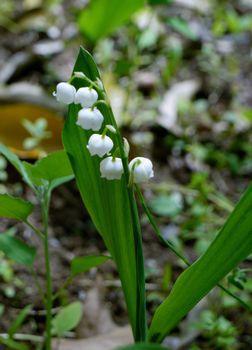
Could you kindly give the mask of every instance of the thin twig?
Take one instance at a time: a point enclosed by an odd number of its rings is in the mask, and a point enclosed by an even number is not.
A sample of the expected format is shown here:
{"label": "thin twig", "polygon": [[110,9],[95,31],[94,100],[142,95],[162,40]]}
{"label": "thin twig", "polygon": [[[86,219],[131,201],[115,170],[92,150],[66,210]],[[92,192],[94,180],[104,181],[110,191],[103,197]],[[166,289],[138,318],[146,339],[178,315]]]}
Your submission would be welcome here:
{"label": "thin twig", "polygon": [[40,239],[44,240],[44,236],[43,233],[30,222],[27,220],[28,221],[24,221],[26,225],[32,229],[39,237]]}
{"label": "thin twig", "polygon": [[44,304],[46,301],[45,296],[42,288],[39,282],[38,277],[34,269],[35,268],[31,268],[31,273],[33,277],[34,281],[35,284],[37,288],[41,298]]}

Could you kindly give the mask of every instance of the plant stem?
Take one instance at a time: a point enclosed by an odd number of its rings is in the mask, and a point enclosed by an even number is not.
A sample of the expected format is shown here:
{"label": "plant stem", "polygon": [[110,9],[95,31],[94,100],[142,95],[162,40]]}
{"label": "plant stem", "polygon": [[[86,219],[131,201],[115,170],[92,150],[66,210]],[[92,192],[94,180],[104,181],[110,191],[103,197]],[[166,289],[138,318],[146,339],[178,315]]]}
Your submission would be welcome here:
{"label": "plant stem", "polygon": [[45,259],[46,281],[46,328],[45,335],[46,339],[45,340],[46,350],[51,350],[51,332],[52,310],[52,281],[50,263],[49,245],[48,228],[48,215],[49,211],[50,193],[46,192],[43,197],[41,202],[42,208],[42,212],[44,228],[44,253]]}
{"label": "plant stem", "polygon": [[187,266],[190,266],[190,264],[189,260],[178,251],[171,242],[163,237],[161,232],[150,211],[147,205],[140,189],[139,186],[135,184],[136,191],[139,199],[139,201],[143,208],[156,234],[162,243],[165,245],[175,253]]}
{"label": "plant stem", "polygon": [[46,302],[43,290],[39,282],[38,277],[36,273],[36,272],[32,266],[31,271],[31,273],[33,277],[35,285],[36,285],[37,289],[42,301],[43,301],[44,304],[46,304]]}
{"label": "plant stem", "polygon": [[53,296],[53,300],[54,300],[60,296],[61,292],[65,290],[72,282],[74,278],[74,277],[75,276],[71,275],[67,278],[66,278],[65,282],[63,284]]}
{"label": "plant stem", "polygon": [[44,236],[43,233],[30,222],[27,220],[28,221],[24,221],[27,226],[37,234],[40,239],[44,240]]}

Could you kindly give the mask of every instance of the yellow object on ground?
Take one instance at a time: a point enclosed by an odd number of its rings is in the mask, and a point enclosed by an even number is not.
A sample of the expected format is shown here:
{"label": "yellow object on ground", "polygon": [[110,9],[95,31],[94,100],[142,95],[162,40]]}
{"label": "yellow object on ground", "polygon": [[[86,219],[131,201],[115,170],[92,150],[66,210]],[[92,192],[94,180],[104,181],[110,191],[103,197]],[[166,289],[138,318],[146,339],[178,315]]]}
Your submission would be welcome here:
{"label": "yellow object on ground", "polygon": [[[0,143],[2,143],[13,150],[20,158],[39,158],[42,153],[49,153],[62,148],[61,133],[63,126],[63,117],[53,111],[37,105],[25,103],[13,103],[11,104],[3,104],[0,108]],[[40,118],[46,119],[48,124],[47,129],[52,134],[50,138],[43,140],[37,149],[29,150],[24,150],[23,143],[26,138],[31,136],[22,124],[23,120],[26,119],[33,122]]]}

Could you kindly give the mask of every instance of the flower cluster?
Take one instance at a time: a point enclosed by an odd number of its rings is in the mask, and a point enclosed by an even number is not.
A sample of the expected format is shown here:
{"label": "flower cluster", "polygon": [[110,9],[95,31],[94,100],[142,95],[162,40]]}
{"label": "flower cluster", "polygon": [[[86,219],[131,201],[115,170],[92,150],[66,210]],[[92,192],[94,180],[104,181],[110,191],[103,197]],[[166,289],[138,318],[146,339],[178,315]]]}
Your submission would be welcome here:
{"label": "flower cluster", "polygon": [[[70,83],[62,82],[57,85],[56,90],[53,94],[56,97],[57,101],[67,104],[75,103],[76,104],[80,104],[82,108],[79,110],[76,124],[80,127],[85,130],[99,131],[102,127],[104,119],[103,115],[96,106],[98,99],[98,94],[96,90],[91,87],[82,87],[77,90]],[[123,164],[121,158],[116,157],[115,154],[110,154],[114,146],[113,140],[105,134],[109,131],[116,134],[115,128],[111,125],[106,125],[102,133],[103,134],[94,133],[89,139],[87,146],[86,146],[91,156],[107,157],[101,161],[100,166],[101,177],[110,180],[120,179],[123,173]],[[154,176],[152,163],[149,159],[142,157],[137,157],[129,162],[129,168],[132,180],[136,183],[147,182],[150,178]],[[125,152],[128,153],[129,146],[127,140],[124,138],[124,144]]]}

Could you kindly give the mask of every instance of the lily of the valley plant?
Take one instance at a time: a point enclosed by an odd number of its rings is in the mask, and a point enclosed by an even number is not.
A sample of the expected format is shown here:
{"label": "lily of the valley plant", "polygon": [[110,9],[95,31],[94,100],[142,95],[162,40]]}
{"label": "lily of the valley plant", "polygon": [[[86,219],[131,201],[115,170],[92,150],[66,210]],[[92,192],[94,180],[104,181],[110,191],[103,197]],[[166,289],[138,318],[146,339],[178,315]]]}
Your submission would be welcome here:
{"label": "lily of the valley plant", "polygon": [[[66,104],[71,99],[68,115],[63,133],[63,142],[74,172],[77,184],[84,203],[98,231],[101,235],[117,266],[124,293],[133,334],[136,342],[151,342],[160,343],[166,335],[187,313],[201,299],[216,285],[242,304],[247,311],[252,307],[234,295],[223,285],[219,284],[220,280],[241,261],[246,258],[252,249],[252,240],[251,229],[244,224],[240,226],[240,220],[252,223],[251,215],[252,207],[252,189],[249,188],[225,225],[208,249],[193,265],[171,242],[164,239],[147,206],[138,184],[147,182],[154,176],[153,167],[151,160],[140,156],[129,160],[129,144],[120,134],[109,102],[95,62],[87,51],[81,49],[75,65],[72,76],[68,82],[60,83],[56,89],[56,98]],[[149,328],[146,319],[146,311],[144,265],[141,232],[135,196],[135,191],[155,232],[161,241],[182,260],[188,268],[179,278],[175,284],[170,294],[157,310]],[[58,88],[64,84],[65,88],[63,94]],[[238,251],[236,245],[241,245],[242,249]]]}
{"label": "lily of the valley plant", "polygon": [[[194,262],[189,261],[177,247],[163,237],[145,201],[140,187],[154,177],[153,165],[150,159],[140,156],[130,159],[128,141],[121,136],[96,65],[91,55],[85,50],[81,48],[70,79],[57,85],[53,94],[60,103],[68,104],[69,108],[62,136],[65,150],[51,154],[33,165],[21,161],[3,145],[0,145],[0,152],[10,161],[33,191],[41,208],[42,227],[35,227],[29,217],[33,210],[32,203],[6,195],[0,195],[0,216],[23,221],[27,225],[37,234],[43,244],[45,260],[45,290],[38,286],[46,313],[46,325],[43,337],[46,350],[52,350],[52,335],[59,337],[75,327],[81,317],[80,305],[75,303],[62,309],[55,317],[52,313],[54,302],[78,274],[112,259],[116,265],[124,294],[133,335],[137,344],[127,349],[141,350],[155,350],[162,349],[159,344],[165,337],[179,322],[213,287],[217,286],[230,295],[244,308],[245,312],[251,312],[252,306],[230,292],[221,280],[252,252],[252,186],[249,187],[226,222],[206,251]],[[71,273],[69,277],[58,291],[54,291],[49,242],[49,210],[51,195],[54,188],[74,178],[83,201],[97,230],[102,237],[110,255],[106,256],[87,256],[74,258],[71,263]],[[186,269],[178,278],[168,296],[155,312],[149,326],[147,322],[144,261],[141,230],[135,195],[136,195],[155,233],[163,244],[182,260]],[[0,336],[0,343],[16,349],[20,348],[10,333],[5,338]],[[30,258],[24,262],[32,266],[35,258],[34,250],[25,246],[26,255]],[[20,243],[9,237],[8,241],[11,246]],[[16,256],[18,262],[21,256]],[[22,343],[22,349],[27,349]]]}

